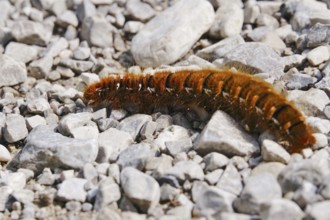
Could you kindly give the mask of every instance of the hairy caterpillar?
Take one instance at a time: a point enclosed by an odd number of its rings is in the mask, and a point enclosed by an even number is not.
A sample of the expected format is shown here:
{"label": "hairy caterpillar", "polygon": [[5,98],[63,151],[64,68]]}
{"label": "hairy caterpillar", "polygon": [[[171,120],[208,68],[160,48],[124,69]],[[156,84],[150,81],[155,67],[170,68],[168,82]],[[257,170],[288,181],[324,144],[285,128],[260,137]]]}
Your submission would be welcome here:
{"label": "hairy caterpillar", "polygon": [[111,104],[112,108],[116,109],[125,107],[126,104],[134,103],[140,107],[140,112],[148,112],[152,106],[161,106],[168,105],[175,106],[179,105],[188,107],[194,104],[204,108],[207,111],[211,113],[219,109],[224,111],[240,122],[251,131],[255,132],[270,131],[278,140],[290,153],[299,152],[303,149],[311,146],[315,143],[315,139],[310,128],[305,121],[304,117],[296,107],[273,89],[269,84],[257,78],[243,72],[234,72],[230,70],[202,69],[204,70],[182,70],[174,73],[169,71],[159,71],[154,74],[140,75],[128,73],[121,77],[117,76],[104,78],[99,82],[89,85],[84,92],[84,101],[92,105]]}

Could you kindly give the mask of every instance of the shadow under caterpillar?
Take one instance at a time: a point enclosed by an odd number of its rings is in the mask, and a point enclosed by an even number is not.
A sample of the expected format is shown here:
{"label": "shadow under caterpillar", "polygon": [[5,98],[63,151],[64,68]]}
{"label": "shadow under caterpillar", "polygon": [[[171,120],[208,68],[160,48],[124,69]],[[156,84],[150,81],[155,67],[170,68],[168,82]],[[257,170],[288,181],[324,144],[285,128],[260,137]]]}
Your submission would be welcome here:
{"label": "shadow under caterpillar", "polygon": [[140,75],[128,73],[122,76],[110,76],[88,86],[84,92],[84,101],[93,106],[111,104],[112,108],[117,109],[123,108],[128,104],[133,103],[139,106],[139,112],[150,112],[152,106],[181,106],[188,107],[194,105],[202,107],[207,111],[211,113],[219,109],[224,111],[240,122],[250,131],[260,133],[264,131],[269,131],[286,149],[289,153],[299,152],[306,147],[310,147],[315,143],[315,139],[310,128],[301,112],[290,102],[277,92],[267,83],[262,80],[241,71],[236,72],[229,70],[203,69],[201,70],[181,70],[176,72],[166,71],[159,71],[154,74]]}

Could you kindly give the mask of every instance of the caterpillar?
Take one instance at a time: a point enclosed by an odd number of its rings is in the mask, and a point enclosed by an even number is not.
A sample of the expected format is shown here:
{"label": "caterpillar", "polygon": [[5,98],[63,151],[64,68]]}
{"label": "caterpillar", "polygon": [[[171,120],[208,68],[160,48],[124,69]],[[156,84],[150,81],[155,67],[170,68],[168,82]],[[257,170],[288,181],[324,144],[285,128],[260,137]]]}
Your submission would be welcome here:
{"label": "caterpillar", "polygon": [[166,105],[175,106],[183,106],[188,107],[194,105],[204,108],[208,112],[212,113],[219,109],[227,112],[230,116],[239,121],[246,127],[248,131],[260,133],[264,131],[269,131],[288,152],[292,153],[299,152],[306,147],[310,147],[315,143],[315,139],[310,128],[301,112],[289,101],[273,89],[271,85],[261,79],[241,71],[236,72],[229,69],[220,70],[216,69],[188,70],[187,69],[175,72],[167,71],[159,71],[154,74],[139,75],[137,74],[127,73],[122,76],[110,76],[103,79],[86,87],[83,98],[86,103],[93,106],[110,104],[115,109],[124,108],[132,103],[139,107],[139,112],[149,112],[153,106],[162,106]]}

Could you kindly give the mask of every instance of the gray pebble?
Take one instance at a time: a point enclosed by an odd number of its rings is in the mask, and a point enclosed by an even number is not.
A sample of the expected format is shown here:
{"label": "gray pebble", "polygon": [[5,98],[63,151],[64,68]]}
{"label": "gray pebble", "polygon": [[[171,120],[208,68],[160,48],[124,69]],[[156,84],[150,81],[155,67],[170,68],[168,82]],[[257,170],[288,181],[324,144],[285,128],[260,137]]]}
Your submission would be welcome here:
{"label": "gray pebble", "polygon": [[272,174],[276,179],[278,176],[282,171],[285,167],[286,166],[282,163],[276,162],[268,162],[266,163],[261,163],[254,167],[251,173],[251,176],[257,175],[263,173],[268,173]]}
{"label": "gray pebble", "polygon": [[290,74],[292,75],[288,76],[289,80],[286,85],[287,88],[291,90],[294,89],[300,89],[307,88],[312,85],[317,81],[317,79],[311,76],[306,74],[296,73],[294,74]]}
{"label": "gray pebble", "polygon": [[9,162],[7,161],[11,160],[11,155],[7,148],[4,146],[0,144],[0,162]]}
{"label": "gray pebble", "polygon": [[14,198],[17,201],[24,204],[25,206],[25,204],[29,204],[33,202],[34,198],[34,192],[32,190],[26,189],[22,189],[20,190],[16,190],[11,194]]}
{"label": "gray pebble", "polygon": [[93,207],[94,206],[90,203],[85,202],[84,204],[83,202],[81,209],[83,210],[81,211],[88,212],[92,211]]}
{"label": "gray pebble", "polygon": [[261,40],[261,42],[265,43],[266,44],[275,50],[281,52],[286,48],[286,45],[280,37],[274,32],[267,32],[269,33],[265,34]]}
{"label": "gray pebble", "polygon": [[113,43],[112,31],[113,32],[114,31],[114,27],[103,17],[101,15],[95,14],[97,15],[90,16],[83,20],[81,32],[81,36],[83,40],[85,40],[91,45],[103,48],[110,47],[112,47]]}
{"label": "gray pebble", "polygon": [[78,139],[97,139],[99,134],[99,131],[97,126],[95,122],[89,122],[87,125],[75,128],[72,131],[72,137]]}
{"label": "gray pebble", "polygon": [[216,10],[214,21],[209,31],[210,36],[219,39],[228,37],[238,35],[240,34],[244,19],[244,16],[243,9],[239,6],[235,4],[223,4]]}
{"label": "gray pebble", "polygon": [[6,118],[5,126],[3,131],[3,135],[5,139],[8,143],[13,143],[23,139],[28,135],[28,131],[26,125],[24,117],[20,115],[16,114],[8,114]]}
{"label": "gray pebble", "polygon": [[165,154],[161,154],[161,156],[160,157],[156,157],[148,158],[145,164],[145,170],[153,172],[150,174],[155,178],[157,179],[164,175],[165,175],[166,171],[172,167],[173,158]]}
{"label": "gray pebble", "polygon": [[69,10],[66,11],[60,14],[57,18],[57,24],[62,25],[60,26],[66,27],[70,25],[74,27],[77,27],[78,25],[78,19],[76,15],[73,11]]}
{"label": "gray pebble", "polygon": [[239,198],[235,199],[234,206],[239,212],[250,214],[255,214],[260,212],[260,208],[259,205],[263,203],[271,201],[275,199],[281,198],[282,194],[281,188],[277,181],[271,174],[267,173],[257,175],[248,177],[245,183],[245,185]]}
{"label": "gray pebble", "polygon": [[148,158],[156,156],[156,154],[155,150],[151,149],[150,145],[149,145],[145,143],[141,143],[137,144],[134,144],[130,146],[121,152],[120,153],[118,158],[117,163],[121,169],[125,168],[126,167],[133,167],[139,170],[143,170],[145,165]]}
{"label": "gray pebble", "polygon": [[190,138],[188,133],[187,129],[184,128],[180,126],[174,125],[173,125],[169,127],[160,132],[157,137],[154,141],[155,145],[160,148],[161,151],[165,151],[166,149],[166,144],[164,143],[171,141],[177,141]]}
{"label": "gray pebble", "polygon": [[95,210],[100,210],[104,207],[109,205],[114,202],[117,202],[121,197],[121,192],[119,187],[112,177],[108,177],[108,178],[102,180],[99,184],[98,189],[95,200],[94,207]]}
{"label": "gray pebble", "polygon": [[178,2],[171,7],[159,14],[143,27],[136,36],[133,37],[131,51],[136,62],[143,67],[158,66],[161,64],[167,64],[172,63],[184,55],[199,38],[204,33],[209,29],[214,19],[214,10],[209,2],[200,0],[192,0],[189,4],[185,4],[185,2]]}
{"label": "gray pebble", "polygon": [[293,101],[296,106],[301,110],[308,116],[318,116],[323,115],[323,110],[325,107],[330,101],[328,97],[324,91],[317,89],[313,88],[309,90],[305,92],[305,91],[296,90],[290,91],[287,97],[287,99]]}
{"label": "gray pebble", "polygon": [[330,208],[329,210],[330,205],[330,201],[322,201],[313,204],[307,207],[306,211],[307,215],[305,218],[305,219],[309,220],[314,219],[321,220],[325,220],[329,218],[330,214]]}
{"label": "gray pebble", "polygon": [[160,188],[161,193],[160,196],[160,202],[163,202],[174,201],[175,198],[177,198],[180,192],[180,190],[170,185],[165,183],[166,184],[162,184],[162,186]]}
{"label": "gray pebble", "polygon": [[77,15],[78,18],[81,23],[85,18],[92,16],[96,13],[96,7],[92,4],[90,0],[82,0],[80,4],[78,6],[76,11]]}
{"label": "gray pebble", "polygon": [[225,54],[237,46],[237,45],[242,44],[244,43],[244,39],[239,35],[235,35],[224,39],[203,49],[198,51],[196,54],[198,56],[207,60],[214,61],[215,59],[223,57]]}
{"label": "gray pebble", "polygon": [[16,40],[16,41],[27,44],[45,46],[49,41],[51,34],[52,33],[40,23],[26,20],[28,21],[21,20],[14,23],[11,30],[12,30],[12,34]]}
{"label": "gray pebble", "polygon": [[241,63],[258,69],[262,72],[266,72],[272,74],[276,78],[283,76],[284,65],[281,61],[281,57],[270,47],[263,43],[249,42],[250,43],[241,44],[236,47],[229,52],[225,56],[225,62],[236,61]]}
{"label": "gray pebble", "polygon": [[75,72],[80,73],[89,71],[94,65],[94,63],[90,61],[85,61],[69,59],[62,59],[60,62],[60,64],[66,67],[70,68]]}
{"label": "gray pebble", "polygon": [[165,145],[167,150],[171,156],[175,156],[177,153],[184,152],[188,152],[192,147],[192,143],[191,138],[185,138],[187,139],[183,139],[175,141],[169,141],[165,142]]}
{"label": "gray pebble", "polygon": [[27,78],[27,71],[25,67],[20,63],[14,60],[14,59],[7,55],[1,55],[0,58],[0,87],[6,86],[10,86],[18,84],[24,82]]}
{"label": "gray pebble", "polygon": [[67,210],[75,212],[79,212],[82,208],[82,206],[80,202],[76,201],[68,201],[67,203],[66,201],[65,207]]}
{"label": "gray pebble", "polygon": [[125,194],[129,200],[140,208],[144,213],[150,208],[154,207],[158,204],[160,197],[160,188],[156,180],[149,176],[131,167],[127,167],[122,170],[120,178],[121,180],[121,184]]}
{"label": "gray pebble", "polygon": [[215,186],[225,191],[233,194],[236,196],[238,196],[243,188],[243,186],[241,176],[237,169],[236,168],[232,163],[229,163],[225,169],[219,180]]}
{"label": "gray pebble", "polygon": [[306,43],[307,47],[312,48],[322,45],[325,45],[330,42],[330,34],[329,36],[330,30],[330,25],[328,24],[323,24],[319,23],[314,25],[308,30],[306,38]]}
{"label": "gray pebble", "polygon": [[97,159],[98,162],[108,162],[110,158],[114,157],[124,150],[129,147],[129,145],[133,143],[133,140],[129,134],[129,133],[112,128],[109,128],[109,129],[99,134],[98,140],[99,146],[99,153]]}
{"label": "gray pebble", "polygon": [[6,206],[7,202],[9,199],[13,191],[13,189],[11,187],[7,186],[1,186],[0,189],[1,196],[0,199],[0,211],[3,212],[6,210]]}
{"label": "gray pebble", "polygon": [[294,192],[293,197],[292,199],[301,207],[303,208],[307,206],[306,205],[314,203],[322,199],[320,195],[317,195],[317,187],[311,183],[307,181],[304,181],[300,186],[300,188]]}
{"label": "gray pebble", "polygon": [[37,47],[28,45],[21,43],[14,42],[10,42],[6,47],[5,54],[11,57],[15,60],[20,62],[27,63],[37,58],[38,52],[38,51]]}
{"label": "gray pebble", "polygon": [[308,61],[311,65],[316,66],[328,60],[330,56],[329,49],[325,46],[320,46],[313,49],[307,53],[307,59]]}
{"label": "gray pebble", "polygon": [[39,114],[43,114],[45,112],[50,110],[51,108],[47,100],[43,98],[34,98],[36,99],[29,100],[27,104],[27,108],[30,113]]}
{"label": "gray pebble", "polygon": [[215,185],[219,180],[221,176],[223,173],[223,169],[217,169],[213,171],[208,173],[204,176],[205,181],[209,184],[211,185]]}
{"label": "gray pebble", "polygon": [[320,132],[318,133],[328,134],[330,131],[330,121],[326,119],[322,119],[317,117],[308,117],[306,120],[307,122],[312,128],[314,132]]}
{"label": "gray pebble", "polygon": [[283,192],[294,191],[298,189],[302,185],[305,180],[315,185],[321,184],[324,178],[330,173],[330,169],[327,163],[326,159],[309,159],[304,161],[294,162],[290,163],[279,175],[278,180],[281,185]]}
{"label": "gray pebble", "polygon": [[225,167],[228,164],[229,160],[225,155],[216,152],[212,152],[208,154],[204,157],[205,166],[205,170],[207,171],[211,171],[216,170],[216,169]]}
{"label": "gray pebble", "polygon": [[[55,132],[48,126],[40,125],[31,131],[26,139],[26,143],[20,154],[16,155],[15,158],[19,163],[19,167],[30,169],[37,172],[41,172],[45,167],[54,168],[63,167],[82,168],[86,162],[93,162],[96,158],[98,151],[98,146],[96,140],[82,140],[69,138]],[[12,165],[15,164],[14,160]]]}
{"label": "gray pebble", "polygon": [[85,60],[89,58],[91,54],[91,52],[90,48],[86,47],[79,47],[73,51],[73,58],[79,60]]}
{"label": "gray pebble", "polygon": [[128,132],[135,141],[139,134],[139,132],[143,126],[145,124],[150,121],[152,121],[152,119],[150,115],[139,114],[135,114],[135,115],[130,116],[121,121],[117,128],[122,131]]}
{"label": "gray pebble", "polygon": [[48,44],[46,49],[40,54],[43,56],[49,56],[53,58],[59,55],[60,55],[61,52],[68,48],[69,44],[67,40],[65,38],[61,37],[53,41],[49,44]]}
{"label": "gray pebble", "polygon": [[26,124],[28,129],[31,130],[39,125],[46,125],[46,119],[43,117],[39,115],[36,115],[26,118]]}
{"label": "gray pebble", "polygon": [[141,21],[146,21],[153,17],[156,14],[154,10],[149,4],[142,2],[139,0],[128,0],[126,4],[126,6],[127,14],[134,19]]}
{"label": "gray pebble", "polygon": [[191,161],[181,161],[177,163],[165,173],[168,175],[172,175],[174,176],[181,181],[185,181],[186,179],[191,181],[194,180],[203,180],[204,176],[203,170],[202,169],[198,163]]}
{"label": "gray pebble", "polygon": [[72,179],[65,180],[60,184],[57,193],[57,198],[64,201],[76,200],[77,201],[84,202],[86,199],[87,193],[84,188],[84,186],[87,182],[87,180],[79,178],[70,178]]}
{"label": "gray pebble", "polygon": [[193,214],[201,217],[205,217],[209,219],[219,219],[219,215],[223,212],[233,212],[232,203],[235,198],[235,196],[234,195],[230,193],[213,186],[207,186],[207,187],[203,189],[194,196],[195,206],[193,212]]}
{"label": "gray pebble", "polygon": [[83,170],[83,174],[84,178],[90,181],[91,181],[98,176],[98,174],[94,166],[92,165],[94,164],[88,163],[84,165]]}
{"label": "gray pebble", "polygon": [[55,180],[55,176],[54,176],[49,168],[45,168],[42,172],[37,178],[37,182],[40,184],[45,185],[50,185],[50,186],[54,184]]}
{"label": "gray pebble", "polygon": [[127,21],[124,26],[123,30],[127,33],[135,34],[141,30],[144,25],[142,22],[136,21]]}
{"label": "gray pebble", "polygon": [[15,173],[8,172],[4,173],[1,173],[0,184],[2,186],[7,186],[11,188],[13,190],[18,190],[23,189],[26,185],[26,176],[22,173],[19,172]]}
{"label": "gray pebble", "polygon": [[300,209],[298,205],[291,201],[286,199],[275,199],[267,203],[261,205],[260,212],[261,219],[266,220],[278,219],[287,220],[299,220],[303,218],[304,214],[302,210]]}
{"label": "gray pebble", "polygon": [[75,128],[81,127],[87,124],[92,118],[92,113],[85,112],[81,112],[83,113],[69,114],[67,115],[60,120],[59,125],[57,129],[64,135],[71,135]]}
{"label": "gray pebble", "polygon": [[261,150],[261,154],[264,161],[271,162],[280,162],[286,164],[288,163],[290,159],[290,155],[282,146],[275,142],[271,140],[267,140],[267,139],[262,142]]}
{"label": "gray pebble", "polygon": [[37,60],[32,61],[29,66],[29,76],[31,76],[37,79],[41,79],[46,78],[46,77],[50,71],[53,65],[53,58],[50,56],[45,56]]}
{"label": "gray pebble", "polygon": [[240,155],[245,156],[258,151],[258,144],[254,138],[247,134],[229,115],[220,111],[215,112],[211,119],[205,127],[199,137],[195,143],[195,150],[203,154],[214,151],[221,153],[227,156]]}

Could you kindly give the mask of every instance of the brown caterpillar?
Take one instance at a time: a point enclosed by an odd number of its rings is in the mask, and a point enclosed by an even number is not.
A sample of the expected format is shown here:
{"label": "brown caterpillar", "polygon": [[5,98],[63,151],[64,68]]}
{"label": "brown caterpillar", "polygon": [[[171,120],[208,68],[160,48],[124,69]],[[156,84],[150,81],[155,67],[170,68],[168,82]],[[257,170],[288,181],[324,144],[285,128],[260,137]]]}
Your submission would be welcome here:
{"label": "brown caterpillar", "polygon": [[243,72],[235,72],[228,70],[202,69],[204,70],[183,70],[173,73],[169,71],[161,71],[154,74],[140,75],[128,73],[122,77],[118,76],[104,78],[99,82],[89,85],[84,92],[84,98],[85,102],[92,105],[111,104],[113,109],[123,108],[127,104],[134,103],[140,107],[140,112],[148,112],[152,106],[161,106],[168,105],[175,106],[179,105],[188,107],[196,104],[211,113],[219,109],[226,112],[254,132],[270,131],[277,139],[290,153],[299,152],[306,147],[310,147],[315,143],[315,139],[310,128],[305,121],[304,117],[296,107],[273,89],[269,84],[257,78]]}

